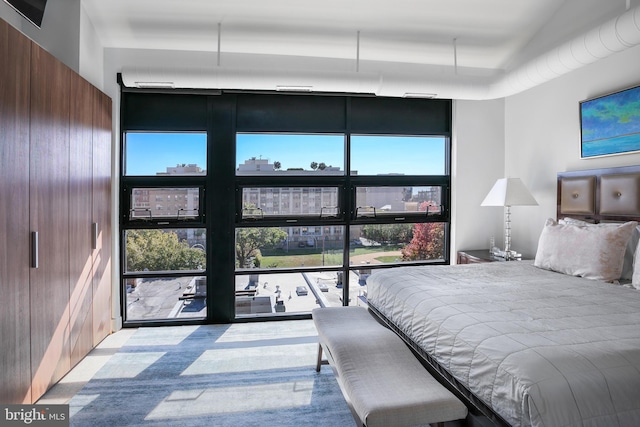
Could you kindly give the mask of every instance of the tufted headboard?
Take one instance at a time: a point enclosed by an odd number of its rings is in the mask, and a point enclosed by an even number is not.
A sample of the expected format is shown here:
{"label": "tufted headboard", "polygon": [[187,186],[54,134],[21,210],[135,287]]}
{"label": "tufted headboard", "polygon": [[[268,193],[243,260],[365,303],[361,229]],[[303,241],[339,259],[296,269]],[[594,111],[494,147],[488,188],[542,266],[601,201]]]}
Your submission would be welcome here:
{"label": "tufted headboard", "polygon": [[633,220],[640,221],[640,166],[627,166],[629,167],[609,168],[564,172],[558,173],[557,180],[557,218],[570,217],[596,223],[610,221],[626,221]]}

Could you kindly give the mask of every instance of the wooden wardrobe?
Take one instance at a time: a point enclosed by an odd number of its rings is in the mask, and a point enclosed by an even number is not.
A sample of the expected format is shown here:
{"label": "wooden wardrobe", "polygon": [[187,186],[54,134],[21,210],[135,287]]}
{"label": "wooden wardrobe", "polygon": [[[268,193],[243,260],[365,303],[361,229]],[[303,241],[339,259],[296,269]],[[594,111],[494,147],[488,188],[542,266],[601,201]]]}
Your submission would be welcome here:
{"label": "wooden wardrobe", "polygon": [[0,403],[34,403],[54,384],[58,381],[110,332],[111,308],[111,99],[7,23],[0,20],[0,182],[0,382]]}

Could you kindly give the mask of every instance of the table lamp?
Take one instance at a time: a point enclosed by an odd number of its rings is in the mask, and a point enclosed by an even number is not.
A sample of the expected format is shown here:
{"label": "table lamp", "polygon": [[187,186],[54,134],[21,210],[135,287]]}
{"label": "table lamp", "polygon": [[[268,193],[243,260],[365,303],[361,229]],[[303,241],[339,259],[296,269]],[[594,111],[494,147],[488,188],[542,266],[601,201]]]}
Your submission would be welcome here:
{"label": "table lamp", "polygon": [[538,204],[534,198],[519,178],[502,178],[497,180],[494,185],[481,204],[481,206],[501,206],[505,208],[505,239],[504,256],[505,260],[510,260],[518,258],[518,254],[511,249],[511,229],[510,206],[534,206]]}

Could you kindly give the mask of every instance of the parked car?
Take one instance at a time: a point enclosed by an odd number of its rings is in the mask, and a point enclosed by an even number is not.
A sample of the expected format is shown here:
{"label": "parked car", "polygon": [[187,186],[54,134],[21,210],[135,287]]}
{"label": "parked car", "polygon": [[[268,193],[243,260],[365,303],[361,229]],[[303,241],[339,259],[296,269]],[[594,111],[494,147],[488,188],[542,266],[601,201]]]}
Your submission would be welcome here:
{"label": "parked car", "polygon": [[296,294],[299,296],[304,296],[308,294],[308,291],[306,287],[304,286],[297,286],[296,289]]}
{"label": "parked car", "polygon": [[314,239],[308,239],[305,241],[299,241],[298,243],[298,247],[302,248],[307,247],[313,247],[315,246],[315,242]]}

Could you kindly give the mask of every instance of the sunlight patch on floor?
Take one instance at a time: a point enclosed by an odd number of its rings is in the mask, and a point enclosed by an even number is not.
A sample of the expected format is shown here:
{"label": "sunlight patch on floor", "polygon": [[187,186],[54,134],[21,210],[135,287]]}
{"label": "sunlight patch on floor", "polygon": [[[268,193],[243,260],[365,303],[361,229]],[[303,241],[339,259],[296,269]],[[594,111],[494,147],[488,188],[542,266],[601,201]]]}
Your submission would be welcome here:
{"label": "sunlight patch on floor", "polygon": [[198,390],[176,391],[155,407],[145,420],[171,419],[239,412],[250,412],[299,407],[309,405],[311,401],[314,381],[299,381],[274,384],[247,386],[213,388]]}
{"label": "sunlight patch on floor", "polygon": [[119,353],[112,356],[111,363],[105,366],[93,376],[94,379],[134,378],[157,361],[167,353],[163,352],[131,352],[129,353]]}
{"label": "sunlight patch on floor", "polygon": [[227,329],[216,341],[217,343],[240,342],[255,341],[268,339],[271,340],[276,339],[299,338],[307,336],[318,336],[312,320],[296,320],[294,321],[268,322],[252,323],[250,329],[244,324],[235,324],[229,325]]}
{"label": "sunlight patch on floor", "polygon": [[180,375],[193,375],[214,374],[249,371],[253,372],[262,370],[285,369],[315,365],[317,343],[305,344],[266,346],[207,350],[186,369]]}
{"label": "sunlight patch on floor", "polygon": [[137,333],[130,337],[124,346],[159,346],[178,345],[187,338],[200,327],[195,325],[193,326],[181,326],[157,327],[139,328]]}
{"label": "sunlight patch on floor", "polygon": [[94,394],[90,395],[87,394],[83,395],[75,396],[73,404],[69,408],[69,416],[72,417],[77,413],[81,411],[84,407],[88,405],[95,400],[100,397],[100,394]]}

